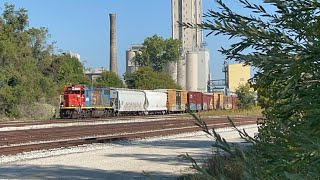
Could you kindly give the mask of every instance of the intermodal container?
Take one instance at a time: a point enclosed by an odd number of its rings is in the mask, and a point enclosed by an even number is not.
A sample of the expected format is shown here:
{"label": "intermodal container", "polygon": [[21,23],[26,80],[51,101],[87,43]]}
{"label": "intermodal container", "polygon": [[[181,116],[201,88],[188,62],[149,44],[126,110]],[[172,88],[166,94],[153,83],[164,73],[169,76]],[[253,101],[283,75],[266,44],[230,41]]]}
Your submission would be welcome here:
{"label": "intermodal container", "polygon": [[191,111],[198,111],[202,110],[202,103],[203,105],[202,100],[203,100],[202,96],[202,92],[188,91],[187,95],[188,99],[188,109]]}

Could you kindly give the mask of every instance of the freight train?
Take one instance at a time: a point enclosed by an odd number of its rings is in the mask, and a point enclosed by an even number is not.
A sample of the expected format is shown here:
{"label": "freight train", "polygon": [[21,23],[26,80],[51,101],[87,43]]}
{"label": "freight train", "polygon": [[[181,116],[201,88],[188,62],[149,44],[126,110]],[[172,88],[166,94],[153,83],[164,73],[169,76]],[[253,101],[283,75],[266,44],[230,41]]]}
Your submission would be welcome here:
{"label": "freight train", "polygon": [[163,114],[179,113],[183,113],[188,110],[193,111],[206,111],[220,109],[236,109],[236,97],[224,96],[223,93],[206,93],[191,91],[168,89],[147,90],[143,90],[119,88],[101,88],[87,87],[84,85],[71,85],[64,88],[64,94],[62,99],[61,97],[60,108],[60,118],[81,118],[104,117],[110,116],[131,115]]}

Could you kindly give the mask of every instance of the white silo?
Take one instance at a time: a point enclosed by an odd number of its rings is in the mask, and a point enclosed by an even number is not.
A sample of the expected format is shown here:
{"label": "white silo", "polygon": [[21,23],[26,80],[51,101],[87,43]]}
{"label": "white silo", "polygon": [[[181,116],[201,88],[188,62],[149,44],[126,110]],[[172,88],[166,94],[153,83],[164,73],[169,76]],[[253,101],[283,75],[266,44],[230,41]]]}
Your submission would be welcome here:
{"label": "white silo", "polygon": [[127,50],[126,53],[126,73],[129,74],[133,73],[135,69],[135,64],[134,60],[135,56],[135,52],[131,50]]}
{"label": "white silo", "polygon": [[188,52],[186,55],[186,90],[195,91],[199,90],[198,89],[198,54],[195,52]]}
{"label": "white silo", "polygon": [[201,49],[197,51],[198,57],[197,68],[198,66],[198,81],[197,88],[198,86],[198,91],[205,92],[207,92],[208,87],[209,73],[210,73],[209,68],[209,64],[210,54],[208,50],[204,49]]}
{"label": "white silo", "polygon": [[182,58],[178,60],[177,65],[177,83],[182,89],[186,89],[186,57],[182,57]]}
{"label": "white silo", "polygon": [[166,65],[165,70],[169,75],[170,73],[170,75],[174,81],[175,82],[177,83],[177,62],[170,62]]}

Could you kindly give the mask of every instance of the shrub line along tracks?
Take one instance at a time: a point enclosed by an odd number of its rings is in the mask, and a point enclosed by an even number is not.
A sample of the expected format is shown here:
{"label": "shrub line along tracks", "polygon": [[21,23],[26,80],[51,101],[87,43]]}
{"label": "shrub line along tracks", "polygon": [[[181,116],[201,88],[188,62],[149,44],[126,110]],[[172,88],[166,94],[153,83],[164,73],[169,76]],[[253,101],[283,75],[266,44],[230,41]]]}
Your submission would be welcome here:
{"label": "shrub line along tracks", "polygon": [[[202,130],[194,124],[196,120],[189,118],[175,118],[177,119],[147,121],[141,122],[115,123],[109,124],[85,125],[87,124],[61,127],[53,127],[38,129],[30,129],[10,131],[0,131],[0,155],[12,155],[24,152],[28,152],[36,150],[46,150],[56,148],[75,146],[86,144],[110,142],[110,141],[121,140],[130,140],[140,138],[171,135]],[[225,118],[204,118],[209,128],[216,128],[229,127],[230,125],[228,119],[224,117]],[[256,123],[257,117],[238,117],[233,120],[236,126],[254,124]]]}

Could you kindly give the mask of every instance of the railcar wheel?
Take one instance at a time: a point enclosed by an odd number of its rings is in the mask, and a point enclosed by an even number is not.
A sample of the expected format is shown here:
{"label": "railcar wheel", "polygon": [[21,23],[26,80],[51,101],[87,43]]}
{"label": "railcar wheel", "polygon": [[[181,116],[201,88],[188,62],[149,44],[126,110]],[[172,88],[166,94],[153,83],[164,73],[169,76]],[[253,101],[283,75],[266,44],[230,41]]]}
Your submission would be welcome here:
{"label": "railcar wheel", "polygon": [[108,110],[108,115],[110,116],[114,116],[114,111],[110,110]]}
{"label": "railcar wheel", "polygon": [[74,119],[78,119],[79,117],[79,113],[74,112],[71,114],[71,118]]}

